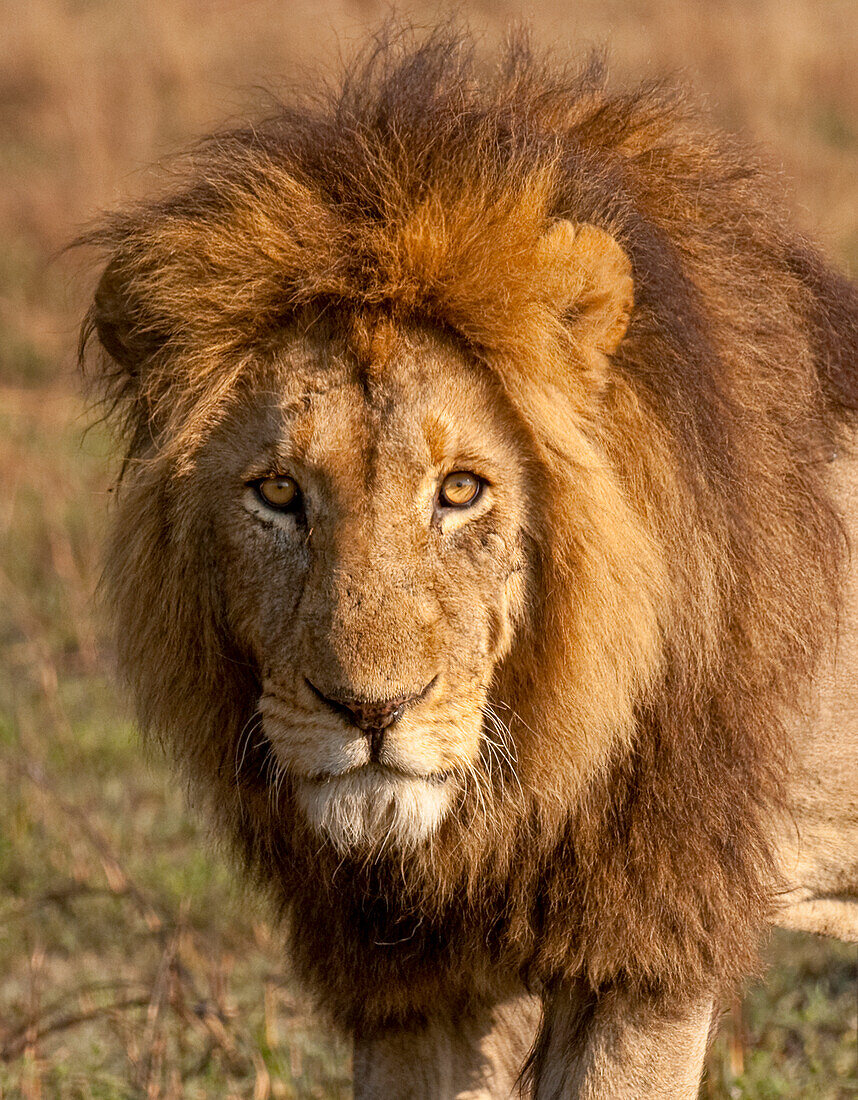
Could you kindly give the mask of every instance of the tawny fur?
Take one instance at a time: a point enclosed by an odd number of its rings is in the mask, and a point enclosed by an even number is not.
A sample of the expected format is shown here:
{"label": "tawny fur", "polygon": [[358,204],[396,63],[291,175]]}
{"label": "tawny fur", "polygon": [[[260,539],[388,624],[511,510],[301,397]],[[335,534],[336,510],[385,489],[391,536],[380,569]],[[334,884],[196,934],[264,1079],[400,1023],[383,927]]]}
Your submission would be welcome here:
{"label": "tawny fur", "polygon": [[[292,945],[301,973],[339,1023],[368,1031],[448,1005],[496,999],[523,981],[537,989],[572,980],[588,987],[691,997],[739,978],[754,964],[755,936],[769,913],[776,872],[767,838],[788,767],[782,724],[797,706],[835,616],[843,548],[823,479],[824,462],[856,405],[857,295],[790,226],[771,180],[746,150],[701,122],[676,94],[657,87],[611,94],[594,68],[570,77],[514,46],[485,72],[461,42],[443,33],[416,47],[382,46],[331,95],[280,109],[267,122],[205,141],[168,195],[109,218],[90,237],[108,256],[83,341],[95,331],[107,355],[92,375],[127,432],[128,448],[115,535],[108,552],[106,588],[117,622],[120,658],[136,691],[142,725],[167,740],[219,822],[292,925]],[[504,415],[521,430],[540,508],[529,517],[527,605],[491,687],[490,700],[508,721],[515,756],[423,846],[350,858],[318,840],[285,782],[273,797],[270,746],[260,739],[237,751],[256,711],[263,672],[230,632],[220,564],[203,509],[183,492],[197,456],[232,408],[274,385],[270,359],[286,332],[342,342],[379,373],[400,333],[432,332],[490,371]],[[569,268],[551,227],[565,223],[600,228],[621,246]]]}

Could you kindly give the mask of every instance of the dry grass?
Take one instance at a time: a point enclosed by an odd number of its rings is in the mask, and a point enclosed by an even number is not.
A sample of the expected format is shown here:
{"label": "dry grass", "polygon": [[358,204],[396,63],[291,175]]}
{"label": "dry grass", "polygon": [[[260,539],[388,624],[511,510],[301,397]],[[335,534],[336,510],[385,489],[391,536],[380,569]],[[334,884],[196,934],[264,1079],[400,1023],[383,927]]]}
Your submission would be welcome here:
{"label": "dry grass", "polygon": [[[91,283],[76,264],[56,254],[94,210],[152,185],[151,164],[216,122],[245,115],[257,84],[276,89],[303,81],[307,68],[343,53],[387,12],[376,0],[315,4],[238,0],[0,0],[0,449],[0,773],[5,794],[0,811],[0,1097],[333,1097],[348,1094],[348,1058],[295,994],[279,938],[211,847],[161,760],[145,761],[109,675],[110,660],[91,606],[101,532],[109,506],[109,445],[98,429],[82,438],[83,412],[72,373],[75,326]],[[609,42],[617,77],[682,69],[707,96],[717,118],[762,140],[794,181],[797,215],[846,265],[858,270],[858,9],[854,0],[581,0],[572,7],[553,0],[529,11],[537,37],[564,55]],[[858,1096],[856,996],[858,960],[853,949],[800,937],[778,937],[769,979],[731,1010],[711,1058],[706,1097],[839,1097]],[[469,19],[491,42],[522,9],[501,0],[470,4]],[[429,24],[439,10],[425,3],[400,8]]]}

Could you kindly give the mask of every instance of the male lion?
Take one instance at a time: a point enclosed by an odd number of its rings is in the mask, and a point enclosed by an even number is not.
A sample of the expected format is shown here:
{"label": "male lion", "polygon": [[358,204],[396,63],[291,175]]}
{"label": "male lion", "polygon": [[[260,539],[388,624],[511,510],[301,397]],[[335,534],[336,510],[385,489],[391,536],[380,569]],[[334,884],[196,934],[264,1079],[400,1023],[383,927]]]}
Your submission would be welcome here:
{"label": "male lion", "polygon": [[659,89],[610,96],[592,70],[572,80],[512,47],[490,77],[445,33],[414,48],[382,47],[329,100],[283,108],[267,122],[216,136],[166,196],[111,217],[91,237],[108,255],[83,338],[96,335],[104,351],[96,382],[120,419],[128,443],[106,569],[122,667],[132,683],[143,728],[167,738],[195,789],[288,921],[301,976],[338,1024],[355,1035],[356,1094],[360,1097],[508,1096],[522,1078],[537,1098],[694,1097],[716,997],[754,967],[755,939],[778,911],[785,924],[858,936],[857,713],[831,672],[836,623],[843,625],[838,682],[850,681],[858,667],[855,582],[846,582],[844,534],[858,516],[849,438],[858,403],[858,294],[783,219],[772,185],[738,144],[710,130]]}

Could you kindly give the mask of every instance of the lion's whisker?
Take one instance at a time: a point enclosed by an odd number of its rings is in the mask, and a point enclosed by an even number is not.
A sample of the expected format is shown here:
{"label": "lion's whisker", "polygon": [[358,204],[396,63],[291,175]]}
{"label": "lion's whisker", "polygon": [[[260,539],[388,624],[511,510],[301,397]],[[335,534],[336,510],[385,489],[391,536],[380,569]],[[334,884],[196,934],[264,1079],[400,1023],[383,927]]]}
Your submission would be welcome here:
{"label": "lion's whisker", "polygon": [[487,702],[484,706],[483,713],[490,724],[492,729],[498,736],[499,743],[490,738],[484,728],[483,735],[487,744],[498,752],[501,761],[505,761],[508,766],[507,770],[516,784],[521,795],[525,794],[518,773],[518,762],[514,739],[508,726],[495,711],[493,705]]}
{"label": "lion's whisker", "polygon": [[[251,736],[262,723],[262,715],[257,709],[246,721],[236,741],[235,760],[235,778],[238,786],[240,776],[249,746]],[[239,760],[239,750],[241,755]]]}

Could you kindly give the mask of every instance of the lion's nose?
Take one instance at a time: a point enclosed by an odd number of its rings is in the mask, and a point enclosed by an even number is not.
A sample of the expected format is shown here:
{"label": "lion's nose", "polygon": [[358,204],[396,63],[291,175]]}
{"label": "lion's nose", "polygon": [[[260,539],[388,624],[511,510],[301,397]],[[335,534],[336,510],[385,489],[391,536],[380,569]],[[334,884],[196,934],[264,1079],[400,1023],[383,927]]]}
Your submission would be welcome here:
{"label": "lion's nose", "polygon": [[396,721],[401,715],[405,707],[412,697],[400,697],[377,703],[368,703],[357,701],[343,701],[338,704],[341,710],[347,712],[351,722],[360,729],[366,732],[385,729]]}
{"label": "lion's nose", "polygon": [[367,701],[351,698],[344,694],[324,694],[311,681],[307,680],[308,685],[317,697],[359,729],[368,734],[379,733],[397,721],[408,707],[424,697],[434,681],[418,692],[381,701]]}

